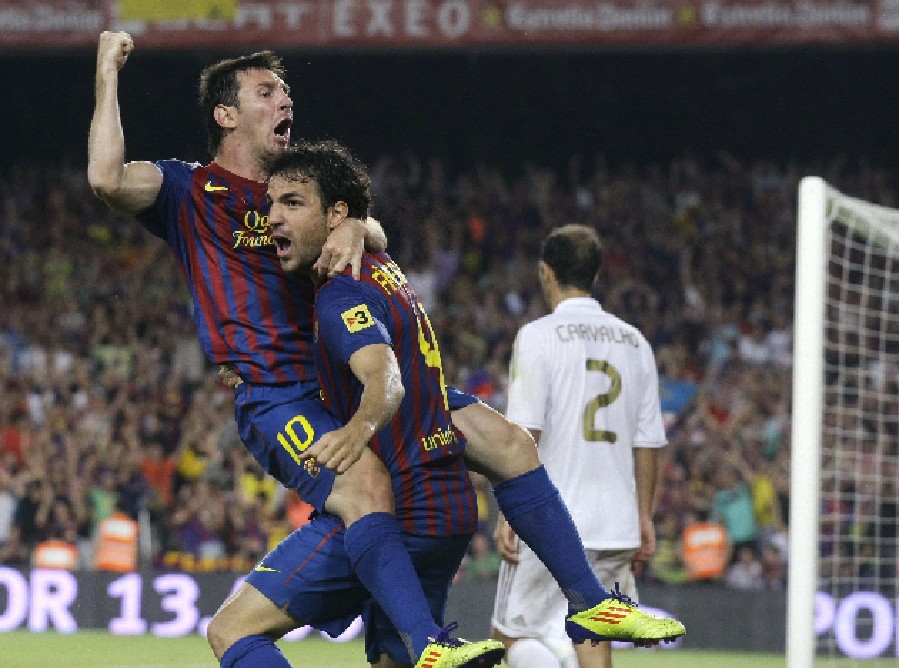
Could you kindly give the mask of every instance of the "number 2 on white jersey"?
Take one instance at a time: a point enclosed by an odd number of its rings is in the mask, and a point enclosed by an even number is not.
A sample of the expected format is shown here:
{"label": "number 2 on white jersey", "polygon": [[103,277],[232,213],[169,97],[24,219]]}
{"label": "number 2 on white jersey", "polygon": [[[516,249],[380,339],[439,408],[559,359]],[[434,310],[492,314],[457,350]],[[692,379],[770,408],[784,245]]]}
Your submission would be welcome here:
{"label": "number 2 on white jersey", "polygon": [[593,371],[603,373],[611,380],[611,386],[607,392],[595,396],[586,404],[583,415],[583,439],[589,442],[606,442],[613,443],[617,442],[617,434],[612,431],[595,428],[596,413],[601,409],[609,405],[617,399],[621,392],[621,374],[607,361],[588,358],[586,362],[587,371]]}

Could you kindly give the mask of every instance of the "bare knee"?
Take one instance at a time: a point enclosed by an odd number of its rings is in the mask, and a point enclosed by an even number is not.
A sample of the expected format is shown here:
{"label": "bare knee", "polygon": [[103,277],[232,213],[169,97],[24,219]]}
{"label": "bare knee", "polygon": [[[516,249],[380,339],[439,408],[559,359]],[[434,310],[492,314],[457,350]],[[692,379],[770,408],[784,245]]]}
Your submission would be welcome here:
{"label": "bare knee", "polygon": [[237,591],[226,600],[215,614],[207,627],[206,638],[218,661],[232,645],[242,638],[252,635],[265,635],[272,638],[277,638],[296,627],[296,622],[285,612],[278,607],[258,590],[247,583],[243,583]]}
{"label": "bare knee", "polygon": [[211,620],[207,628],[206,634],[206,638],[217,660],[220,660],[229,647],[240,638],[233,637],[233,634],[229,631],[227,623],[223,622],[217,613]]}
{"label": "bare knee", "polygon": [[211,619],[206,631],[206,638],[216,658],[220,660],[226,651],[238,640],[246,635],[245,631],[241,630],[240,620],[241,616],[240,611],[241,606],[235,595],[228,598]]}
{"label": "bare knee", "polygon": [[540,464],[535,441],[528,431],[513,423],[499,413],[483,403],[476,403],[452,412],[453,422],[464,435],[467,441],[465,459],[469,468],[487,477],[492,483],[496,484],[537,468]]}
{"label": "bare knee", "polygon": [[394,497],[391,480],[385,467],[373,452],[366,450],[361,458],[344,473],[336,476],[334,485],[325,505],[326,510],[339,516],[348,526],[363,516],[375,512],[386,512],[392,514],[394,510]]}

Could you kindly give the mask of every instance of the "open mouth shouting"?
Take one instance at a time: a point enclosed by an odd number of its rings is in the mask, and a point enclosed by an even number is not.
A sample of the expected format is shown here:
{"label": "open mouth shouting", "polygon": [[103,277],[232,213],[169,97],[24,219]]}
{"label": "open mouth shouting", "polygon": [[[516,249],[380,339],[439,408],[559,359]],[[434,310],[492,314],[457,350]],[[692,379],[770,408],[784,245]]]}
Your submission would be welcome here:
{"label": "open mouth shouting", "polygon": [[292,117],[288,116],[279,121],[274,128],[275,142],[281,146],[285,146],[289,143],[290,137],[290,133],[292,126]]}
{"label": "open mouth shouting", "polygon": [[272,238],[275,243],[277,256],[282,261],[290,255],[292,244],[292,242],[290,238],[282,234],[276,233],[272,234]]}

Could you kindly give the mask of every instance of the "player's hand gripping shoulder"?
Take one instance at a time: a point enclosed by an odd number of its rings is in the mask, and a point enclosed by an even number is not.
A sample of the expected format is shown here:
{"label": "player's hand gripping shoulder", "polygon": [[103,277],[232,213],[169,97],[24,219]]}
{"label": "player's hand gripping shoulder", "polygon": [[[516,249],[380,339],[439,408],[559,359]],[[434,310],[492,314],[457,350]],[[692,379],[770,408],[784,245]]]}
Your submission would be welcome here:
{"label": "player's hand gripping shoulder", "polygon": [[314,266],[320,275],[334,276],[343,272],[347,266],[351,266],[353,279],[359,279],[362,255],[367,250],[371,252],[381,252],[386,250],[387,239],[379,222],[370,217],[365,220],[354,218],[343,218],[331,231]]}

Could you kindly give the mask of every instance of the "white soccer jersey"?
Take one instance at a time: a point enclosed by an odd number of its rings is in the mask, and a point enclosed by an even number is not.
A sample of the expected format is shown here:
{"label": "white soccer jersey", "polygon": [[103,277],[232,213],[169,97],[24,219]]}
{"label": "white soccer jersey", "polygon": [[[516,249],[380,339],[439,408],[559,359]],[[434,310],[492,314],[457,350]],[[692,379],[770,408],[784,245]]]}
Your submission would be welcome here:
{"label": "white soccer jersey", "polygon": [[507,418],[526,428],[541,430],[539,449],[541,459],[564,499],[588,549],[608,550],[639,547],[640,537],[632,448],[639,447],[662,447],[667,443],[660,408],[658,374],[653,351],[640,331],[604,310],[593,298],[573,298],[562,301],[554,312],[522,327],[517,336],[511,364]]}

